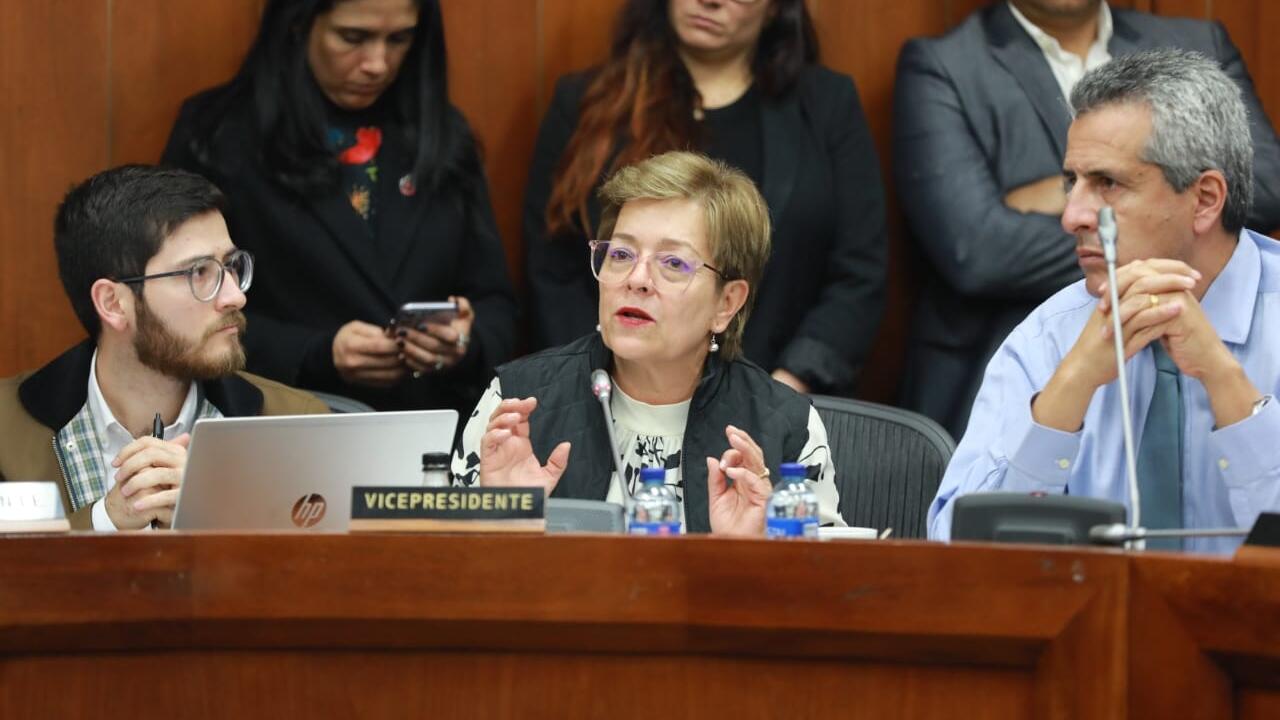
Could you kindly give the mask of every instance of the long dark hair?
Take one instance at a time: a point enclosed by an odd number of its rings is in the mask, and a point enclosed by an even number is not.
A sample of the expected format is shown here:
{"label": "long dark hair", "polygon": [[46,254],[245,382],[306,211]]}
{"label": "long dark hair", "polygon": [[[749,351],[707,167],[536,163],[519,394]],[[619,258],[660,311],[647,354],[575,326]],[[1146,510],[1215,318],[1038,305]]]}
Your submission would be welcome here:
{"label": "long dark hair", "polygon": [[[235,77],[217,93],[207,116],[200,118],[191,149],[203,163],[219,164],[212,147],[226,114],[236,105],[250,101],[257,112],[254,119],[262,145],[258,149],[267,167],[279,183],[305,194],[333,187],[339,179],[339,163],[325,141],[326,100],[315,81],[307,60],[307,42],[315,18],[345,0],[269,0],[264,10],[258,33]],[[449,103],[445,41],[439,0],[414,0],[420,14],[414,37],[395,81],[379,100],[415,155],[413,174],[418,187],[430,191],[472,186],[480,175],[475,140],[461,114]]]}
{"label": "long dark hair", "polygon": [[[629,0],[618,17],[609,57],[596,72],[583,97],[577,125],[556,170],[546,214],[549,236],[571,228],[575,221],[588,230],[587,203],[602,173],[672,150],[691,149],[699,138],[693,115],[702,102],[691,76],[677,54],[677,39],[668,15],[669,0]],[[774,16],[761,31],[752,65],[755,84],[766,97],[777,97],[789,91],[805,66],[819,62],[817,35],[803,0],[774,0]],[[617,150],[614,162],[605,167]]]}

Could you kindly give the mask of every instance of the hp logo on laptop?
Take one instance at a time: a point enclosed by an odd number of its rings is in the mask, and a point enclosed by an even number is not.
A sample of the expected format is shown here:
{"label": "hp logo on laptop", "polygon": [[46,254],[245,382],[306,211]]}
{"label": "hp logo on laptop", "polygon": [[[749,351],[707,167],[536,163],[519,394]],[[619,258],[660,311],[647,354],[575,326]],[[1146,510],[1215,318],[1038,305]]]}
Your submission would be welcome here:
{"label": "hp logo on laptop", "polygon": [[326,500],[319,493],[311,493],[300,498],[294,505],[291,518],[294,525],[300,528],[306,528],[314,526],[322,520],[326,512],[327,506]]}

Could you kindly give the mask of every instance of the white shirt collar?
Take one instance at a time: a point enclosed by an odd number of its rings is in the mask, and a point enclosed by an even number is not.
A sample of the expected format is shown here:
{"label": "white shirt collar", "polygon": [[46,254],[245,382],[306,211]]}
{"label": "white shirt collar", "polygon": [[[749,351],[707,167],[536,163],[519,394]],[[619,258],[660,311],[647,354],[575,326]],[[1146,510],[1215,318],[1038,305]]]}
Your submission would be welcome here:
{"label": "white shirt collar", "polygon": [[[96,432],[104,449],[114,448],[116,453],[135,438],[114,416],[106,401],[96,377],[96,366],[97,350],[95,349],[91,362],[88,384],[87,402]],[[165,427],[164,435],[165,439],[171,439],[191,430],[196,419],[199,398],[196,383],[191,382],[184,402],[174,423]]]}
{"label": "white shirt collar", "polygon": [[[1008,7],[1017,21],[1029,34],[1043,52],[1059,57],[1072,55],[1063,49],[1057,39],[1051,36],[1029,20],[1016,8],[1012,2],[1008,2]],[[1099,21],[1097,37],[1090,49],[1090,55],[1097,49],[1105,51],[1114,33],[1114,29],[1111,12],[1107,3],[1102,1],[1099,10]]]}

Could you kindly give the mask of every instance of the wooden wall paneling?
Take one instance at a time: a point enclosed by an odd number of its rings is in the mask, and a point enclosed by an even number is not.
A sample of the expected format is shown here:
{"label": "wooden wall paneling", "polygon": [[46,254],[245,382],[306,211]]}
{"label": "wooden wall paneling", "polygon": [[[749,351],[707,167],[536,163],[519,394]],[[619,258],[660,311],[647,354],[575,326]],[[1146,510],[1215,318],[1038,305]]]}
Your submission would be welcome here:
{"label": "wooden wall paneling", "polygon": [[1272,2],[1257,2],[1256,7],[1256,16],[1246,26],[1257,39],[1253,57],[1249,61],[1248,68],[1265,109],[1274,127],[1280,119],[1280,45],[1275,39],[1280,32],[1280,3]]}
{"label": "wooden wall paneling", "polygon": [[1275,41],[1276,30],[1280,28],[1280,5],[1272,0],[1221,0],[1212,3],[1210,16],[1224,24],[1233,42],[1240,50],[1259,96],[1273,126],[1280,115],[1280,46]]}
{"label": "wooden wall paneling", "polygon": [[[1190,17],[1203,19],[1209,16],[1212,0],[1145,0],[1138,0],[1138,9],[1164,16]],[[1230,0],[1234,2],[1239,0]]]}
{"label": "wooden wall paneling", "polygon": [[[82,335],[58,284],[49,231],[54,207],[69,184],[111,164],[157,159],[182,97],[230,77],[250,41],[264,0],[132,0],[121,2],[100,1],[80,4],[5,2],[5,21],[0,26],[0,87],[7,106],[0,118],[0,155],[9,171],[0,182],[0,322],[10,342],[0,345],[0,375],[41,364]],[[450,49],[454,96],[484,144],[498,222],[516,281],[521,284],[520,207],[532,142],[557,77],[597,63],[605,56],[620,0],[443,0]],[[941,33],[983,5],[985,0],[809,0],[829,65],[856,78],[888,179],[893,66],[902,42],[910,36]],[[1280,3],[1263,0],[1115,0],[1113,6],[1223,20],[1243,54],[1272,118],[1280,111],[1280,45],[1268,41],[1280,24]],[[889,310],[862,387],[864,397],[891,401],[914,292],[903,245],[902,221],[890,194],[891,249]]]}
{"label": "wooden wall paneling", "polygon": [[507,0],[446,0],[442,5],[448,53],[451,99],[464,113],[481,144],[495,216],[506,253],[508,265],[517,287],[523,286],[523,253],[521,231],[521,208],[528,167],[539,120],[534,93],[537,86],[537,5],[533,2],[511,2]]}
{"label": "wooden wall paneling", "polygon": [[4,1],[0,26],[0,156],[5,171],[0,174],[0,340],[0,377],[41,365],[84,335],[59,284],[52,242],[52,219],[56,206],[71,184],[104,167],[108,157],[106,112],[108,101],[106,4],[102,3]]}
{"label": "wooden wall paneling", "polygon": [[624,0],[538,0],[541,9],[539,42],[540,72],[538,111],[540,119],[551,99],[557,79],[568,73],[585,69],[602,62],[607,56],[617,15]]}
{"label": "wooden wall paneling", "polygon": [[1237,717],[1250,720],[1273,720],[1280,716],[1280,692],[1273,692],[1269,693],[1250,688],[1245,688],[1238,693],[1236,701]]}
{"label": "wooden wall paneling", "polygon": [[944,0],[945,10],[944,14],[948,28],[952,27],[960,23],[970,14],[985,6],[990,4],[993,0]]}
{"label": "wooden wall paneling", "polygon": [[228,81],[239,66],[258,28],[263,0],[130,0],[111,3],[111,41],[110,164],[158,162],[183,100],[194,93]]}

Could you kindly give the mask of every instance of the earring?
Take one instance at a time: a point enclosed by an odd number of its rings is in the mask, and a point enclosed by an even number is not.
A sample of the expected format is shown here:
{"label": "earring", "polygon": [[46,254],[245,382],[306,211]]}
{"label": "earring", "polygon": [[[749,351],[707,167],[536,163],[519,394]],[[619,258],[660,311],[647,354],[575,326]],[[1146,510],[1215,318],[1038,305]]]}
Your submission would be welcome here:
{"label": "earring", "polygon": [[599,324],[598,323],[595,327],[595,331],[598,333],[601,332],[601,325]]}
{"label": "earring", "polygon": [[711,353],[715,353],[719,351],[720,347],[716,337],[716,333],[712,333],[709,349]]}

